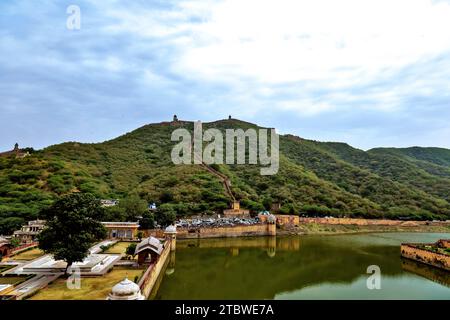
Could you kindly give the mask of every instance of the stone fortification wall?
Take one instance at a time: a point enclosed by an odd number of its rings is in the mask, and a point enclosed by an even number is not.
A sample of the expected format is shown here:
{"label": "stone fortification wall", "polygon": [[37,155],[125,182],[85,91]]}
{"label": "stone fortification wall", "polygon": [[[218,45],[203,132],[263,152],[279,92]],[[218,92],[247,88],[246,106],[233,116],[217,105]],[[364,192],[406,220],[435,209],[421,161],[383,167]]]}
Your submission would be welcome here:
{"label": "stone fortification wall", "polygon": [[421,249],[417,247],[420,244],[401,244],[401,255],[406,258],[420,262],[450,271],[450,256],[442,253],[437,253],[427,250]]}

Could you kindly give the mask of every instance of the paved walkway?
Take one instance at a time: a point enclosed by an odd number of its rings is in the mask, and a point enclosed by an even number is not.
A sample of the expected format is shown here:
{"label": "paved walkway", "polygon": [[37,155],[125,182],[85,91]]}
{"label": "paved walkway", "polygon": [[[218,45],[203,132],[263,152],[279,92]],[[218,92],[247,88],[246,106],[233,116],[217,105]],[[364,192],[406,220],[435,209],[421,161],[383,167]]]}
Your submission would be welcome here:
{"label": "paved walkway", "polygon": [[44,275],[38,275],[20,284],[15,288],[12,291],[8,292],[8,295],[15,295],[17,300],[22,300],[22,299],[47,286],[51,282],[55,280],[60,277],[63,273],[56,273],[58,274]]}

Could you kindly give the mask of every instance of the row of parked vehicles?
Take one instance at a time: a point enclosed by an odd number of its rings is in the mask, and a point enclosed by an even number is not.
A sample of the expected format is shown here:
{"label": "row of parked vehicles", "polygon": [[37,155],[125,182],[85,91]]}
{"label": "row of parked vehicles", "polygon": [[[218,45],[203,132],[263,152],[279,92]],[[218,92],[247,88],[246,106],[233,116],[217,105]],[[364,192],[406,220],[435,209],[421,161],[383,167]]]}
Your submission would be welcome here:
{"label": "row of parked vehicles", "polygon": [[252,218],[239,218],[235,217],[229,218],[221,218],[204,218],[184,219],[177,220],[176,227],[187,228],[212,227],[231,226],[240,225],[249,225],[261,223],[258,217]]}

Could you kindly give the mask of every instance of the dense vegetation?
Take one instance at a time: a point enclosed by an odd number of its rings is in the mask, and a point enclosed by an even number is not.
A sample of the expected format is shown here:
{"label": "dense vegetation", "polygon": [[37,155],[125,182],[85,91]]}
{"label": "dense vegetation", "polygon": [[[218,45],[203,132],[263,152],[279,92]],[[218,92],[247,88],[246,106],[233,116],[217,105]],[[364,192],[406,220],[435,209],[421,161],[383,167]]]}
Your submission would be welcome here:
{"label": "dense vegetation", "polygon": [[[50,205],[59,196],[72,192],[92,193],[98,198],[129,199],[120,207],[107,211],[111,219],[125,220],[142,216],[144,203],[155,202],[161,209],[159,214],[170,222],[175,215],[186,215],[195,213],[219,211],[229,206],[229,199],[219,178],[198,165],[175,166],[170,160],[170,152],[175,143],[170,140],[171,132],[179,126],[192,130],[194,124],[187,122],[146,125],[132,132],[104,143],[86,144],[71,142],[55,145],[39,151],[34,151],[31,156],[22,159],[0,157],[0,234],[16,229],[26,220],[36,218],[40,209]],[[214,165],[214,168],[231,178],[233,193],[245,207],[258,212],[276,202],[282,203],[282,212],[309,215],[326,215],[374,218],[378,217],[418,219],[446,219],[450,217],[450,150],[434,148],[376,149],[365,152],[341,143],[325,143],[306,140],[290,135],[280,136],[280,169],[278,174],[273,176],[260,176],[259,171],[260,167],[252,165]],[[227,128],[257,128],[252,124],[236,120],[225,120],[204,124],[204,129],[211,127],[223,130]]]}
{"label": "dense vegetation", "polygon": [[106,237],[107,232],[104,226],[98,221],[104,217],[104,208],[100,205],[100,201],[90,194],[80,193],[73,193],[60,197],[50,206],[40,212],[47,221],[46,226],[38,236],[39,244],[39,248],[45,252],[53,255],[56,260],[63,260],[67,262],[66,275],[73,262],[81,262],[88,256],[90,247],[96,242]]}

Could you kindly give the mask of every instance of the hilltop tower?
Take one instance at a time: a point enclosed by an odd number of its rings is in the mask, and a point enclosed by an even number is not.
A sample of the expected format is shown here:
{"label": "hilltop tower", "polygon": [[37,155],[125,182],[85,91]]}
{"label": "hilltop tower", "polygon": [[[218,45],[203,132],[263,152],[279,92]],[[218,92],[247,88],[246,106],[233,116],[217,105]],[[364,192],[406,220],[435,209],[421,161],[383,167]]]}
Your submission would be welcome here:
{"label": "hilltop tower", "polygon": [[174,115],[173,118],[173,122],[177,122],[178,120],[178,119],[177,115]]}

